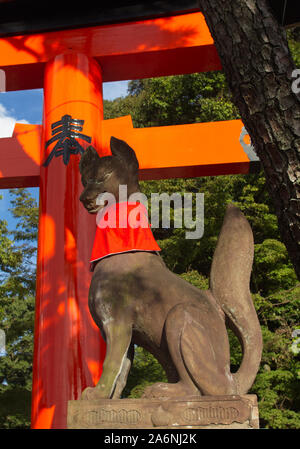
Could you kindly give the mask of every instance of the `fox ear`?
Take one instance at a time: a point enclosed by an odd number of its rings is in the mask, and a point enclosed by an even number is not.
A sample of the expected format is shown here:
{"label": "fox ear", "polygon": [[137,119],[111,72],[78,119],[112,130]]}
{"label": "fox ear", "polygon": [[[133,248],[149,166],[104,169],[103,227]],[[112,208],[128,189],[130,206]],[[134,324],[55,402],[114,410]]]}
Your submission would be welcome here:
{"label": "fox ear", "polygon": [[79,168],[81,175],[83,171],[88,165],[93,164],[99,160],[100,158],[95,148],[90,145],[84,152],[80,160],[79,164]]}
{"label": "fox ear", "polygon": [[110,142],[111,151],[112,155],[116,157],[126,163],[126,165],[136,170],[138,170],[139,166],[134,150],[124,141],[116,138],[112,136]]}

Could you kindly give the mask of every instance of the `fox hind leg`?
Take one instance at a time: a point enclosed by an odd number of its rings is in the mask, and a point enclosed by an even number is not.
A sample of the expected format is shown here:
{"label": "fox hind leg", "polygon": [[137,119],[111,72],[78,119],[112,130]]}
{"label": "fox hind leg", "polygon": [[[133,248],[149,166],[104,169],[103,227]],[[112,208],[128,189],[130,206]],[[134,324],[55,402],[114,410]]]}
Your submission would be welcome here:
{"label": "fox hind leg", "polygon": [[144,397],[176,397],[201,395],[218,395],[235,394],[236,390],[234,381],[230,371],[230,359],[228,337],[223,317],[213,305],[207,302],[203,303],[178,304],[169,313],[165,325],[166,337],[170,354],[179,376],[179,382],[174,384],[158,383],[149,387],[145,390]]}

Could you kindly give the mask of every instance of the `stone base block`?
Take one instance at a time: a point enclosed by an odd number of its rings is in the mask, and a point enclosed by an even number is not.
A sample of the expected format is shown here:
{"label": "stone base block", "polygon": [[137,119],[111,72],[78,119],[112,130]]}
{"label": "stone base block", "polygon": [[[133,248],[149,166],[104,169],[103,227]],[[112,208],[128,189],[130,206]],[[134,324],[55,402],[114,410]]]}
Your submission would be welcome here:
{"label": "stone base block", "polygon": [[207,396],[176,399],[146,399],[92,400],[88,401],[84,400],[68,401],[68,429],[147,429],[151,428],[164,429],[175,429],[184,428],[188,429],[199,428],[229,428],[242,429],[259,428],[257,397],[253,395],[234,395],[230,396]]}

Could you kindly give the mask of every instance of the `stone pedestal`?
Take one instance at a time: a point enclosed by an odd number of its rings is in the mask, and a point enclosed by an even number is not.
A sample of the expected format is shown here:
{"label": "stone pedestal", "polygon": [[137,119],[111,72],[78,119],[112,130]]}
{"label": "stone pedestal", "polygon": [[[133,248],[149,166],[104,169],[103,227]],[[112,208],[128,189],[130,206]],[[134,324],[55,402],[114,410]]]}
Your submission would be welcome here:
{"label": "stone pedestal", "polygon": [[87,401],[83,400],[69,401],[68,406],[68,429],[147,429],[151,428],[164,429],[173,429],[228,428],[242,429],[259,428],[257,400],[255,395],[236,395],[232,396],[207,396],[176,399],[144,399],[96,400]]}

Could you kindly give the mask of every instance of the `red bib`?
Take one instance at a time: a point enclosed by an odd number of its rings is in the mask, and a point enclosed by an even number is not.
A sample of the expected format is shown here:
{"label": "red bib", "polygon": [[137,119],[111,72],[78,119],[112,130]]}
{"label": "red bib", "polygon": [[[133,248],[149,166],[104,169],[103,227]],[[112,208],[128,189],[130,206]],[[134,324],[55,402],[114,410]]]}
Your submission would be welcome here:
{"label": "red bib", "polygon": [[111,255],[134,251],[159,251],[161,250],[157,244],[152,233],[148,219],[148,215],[146,207],[140,203],[135,203],[124,202],[120,203],[115,203],[102,209],[97,215],[97,228],[90,262],[91,266],[91,271],[93,271],[95,262],[103,258]]}

